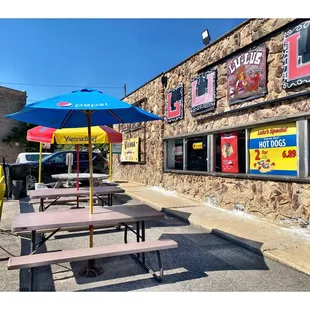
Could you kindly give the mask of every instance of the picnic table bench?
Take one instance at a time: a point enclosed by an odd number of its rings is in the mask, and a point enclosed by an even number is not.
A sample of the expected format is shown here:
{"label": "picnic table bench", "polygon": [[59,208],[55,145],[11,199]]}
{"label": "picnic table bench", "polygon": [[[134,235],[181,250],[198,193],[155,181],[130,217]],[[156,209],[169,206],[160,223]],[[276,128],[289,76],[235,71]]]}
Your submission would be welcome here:
{"label": "picnic table bench", "polygon": [[[88,209],[72,210],[73,209],[44,212],[19,214],[14,218],[12,226],[12,232],[16,232],[31,231],[31,254],[17,257],[11,257],[8,262],[8,270],[30,268],[29,289],[32,292],[34,285],[33,268],[57,263],[88,260],[93,263],[95,259],[130,254],[160,283],[163,277],[163,269],[160,252],[162,250],[177,248],[178,244],[172,240],[161,240],[145,241],[145,221],[149,220],[164,219],[164,214],[144,204],[137,204],[126,206],[116,206],[104,208],[94,207],[94,213],[90,215]],[[125,226],[124,237],[124,244],[118,244],[89,248],[59,251],[55,252],[35,254],[37,249],[62,228],[72,228],[81,226],[112,225],[119,225]],[[159,276],[149,266],[145,264],[145,254],[154,251],[157,253],[159,268]],[[45,229],[55,229],[49,236],[37,244],[36,241],[36,233]],[[136,236],[136,242],[132,243],[128,243],[127,238],[128,230],[132,231]],[[136,230],[132,229],[129,224],[135,223]]]}

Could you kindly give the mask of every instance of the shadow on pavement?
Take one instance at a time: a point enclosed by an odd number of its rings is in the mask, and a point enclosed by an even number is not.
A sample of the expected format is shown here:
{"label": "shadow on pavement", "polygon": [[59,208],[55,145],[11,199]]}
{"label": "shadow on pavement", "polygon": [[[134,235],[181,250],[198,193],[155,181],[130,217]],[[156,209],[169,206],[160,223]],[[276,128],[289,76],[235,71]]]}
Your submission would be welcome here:
{"label": "shadow on pavement", "polygon": [[[230,242],[216,236],[211,233],[197,233],[193,234],[179,233],[175,234],[165,233],[160,236],[160,239],[171,239],[177,242],[179,246],[177,249],[163,250],[161,254],[165,275],[162,284],[157,282],[134,260],[128,256],[114,257],[97,260],[96,263],[104,269],[104,273],[96,278],[84,278],[79,276],[79,272],[88,262],[76,262],[71,264],[74,275],[78,284],[84,284],[111,280],[108,284],[88,289],[82,289],[79,291],[129,291],[142,289],[168,284],[178,283],[195,279],[200,279],[208,277],[208,272],[219,271],[252,270],[267,270],[269,269],[264,260],[263,256],[246,250]],[[146,263],[157,272],[158,264],[156,254],[152,252],[146,254]],[[152,227],[157,226],[154,222]],[[112,281],[117,283],[110,284]]]}

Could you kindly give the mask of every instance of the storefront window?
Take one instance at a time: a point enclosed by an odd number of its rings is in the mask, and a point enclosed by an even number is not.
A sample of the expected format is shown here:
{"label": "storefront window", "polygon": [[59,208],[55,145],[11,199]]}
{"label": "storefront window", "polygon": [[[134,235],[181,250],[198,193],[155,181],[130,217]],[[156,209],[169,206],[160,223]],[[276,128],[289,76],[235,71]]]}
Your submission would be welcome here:
{"label": "storefront window", "polygon": [[227,132],[215,135],[216,159],[215,158],[216,166],[216,172],[231,173],[246,173],[246,149],[245,130],[240,130],[238,131]]}
{"label": "storefront window", "polygon": [[207,165],[208,161],[207,154],[207,136],[201,136],[197,137],[189,138],[187,140],[187,147],[186,166],[186,170],[197,171],[207,171]]}
{"label": "storefront window", "polygon": [[178,139],[174,140],[168,140],[167,143],[167,158],[166,165],[167,169],[182,170],[183,170],[183,163],[184,159],[183,152],[183,139]]}

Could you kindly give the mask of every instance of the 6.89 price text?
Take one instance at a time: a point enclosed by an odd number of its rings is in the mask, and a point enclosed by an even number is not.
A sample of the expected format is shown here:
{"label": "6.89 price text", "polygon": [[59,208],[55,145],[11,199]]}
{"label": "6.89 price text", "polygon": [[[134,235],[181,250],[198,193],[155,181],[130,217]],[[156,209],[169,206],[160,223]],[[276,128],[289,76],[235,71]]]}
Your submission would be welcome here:
{"label": "6.89 price text", "polygon": [[284,150],[282,153],[282,158],[295,158],[297,154],[296,151],[297,150],[287,150],[289,151]]}

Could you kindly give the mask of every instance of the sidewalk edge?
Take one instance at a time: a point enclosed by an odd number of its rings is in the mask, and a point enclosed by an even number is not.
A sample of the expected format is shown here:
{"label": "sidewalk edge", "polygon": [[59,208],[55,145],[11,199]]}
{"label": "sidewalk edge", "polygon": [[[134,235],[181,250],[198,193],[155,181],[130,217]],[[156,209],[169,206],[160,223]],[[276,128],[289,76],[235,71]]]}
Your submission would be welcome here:
{"label": "sidewalk edge", "polygon": [[290,264],[269,252],[267,251],[263,251],[259,248],[253,246],[241,241],[236,238],[231,237],[231,235],[222,231],[222,232],[215,231],[215,230],[197,223],[193,220],[177,215],[171,210],[167,208],[163,208],[163,207],[153,202],[149,201],[129,192],[125,193],[130,196],[134,199],[140,200],[141,202],[145,203],[166,214],[172,216],[190,224],[201,227],[207,230],[211,233],[217,236],[232,242],[241,246],[255,253],[263,256],[278,262],[288,267],[310,276],[310,272],[305,270],[301,267]]}

